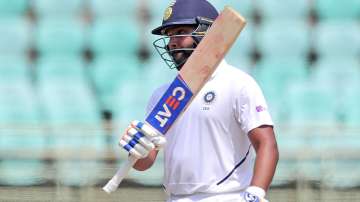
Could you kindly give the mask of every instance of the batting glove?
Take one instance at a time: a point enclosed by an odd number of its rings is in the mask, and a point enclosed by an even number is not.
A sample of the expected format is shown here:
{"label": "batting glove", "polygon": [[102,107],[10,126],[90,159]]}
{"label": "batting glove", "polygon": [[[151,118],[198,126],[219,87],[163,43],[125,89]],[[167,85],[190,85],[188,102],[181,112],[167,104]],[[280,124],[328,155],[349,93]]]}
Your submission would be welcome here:
{"label": "batting glove", "polygon": [[265,192],[262,188],[254,186],[251,186],[246,189],[243,197],[242,202],[267,202],[269,201],[264,198],[265,196]]}
{"label": "batting glove", "polygon": [[153,129],[145,123],[136,120],[131,122],[127,129],[125,133],[119,141],[119,145],[123,147],[129,154],[134,156],[139,159],[147,157],[150,151],[154,149],[160,150],[165,144],[166,140],[164,136]]}

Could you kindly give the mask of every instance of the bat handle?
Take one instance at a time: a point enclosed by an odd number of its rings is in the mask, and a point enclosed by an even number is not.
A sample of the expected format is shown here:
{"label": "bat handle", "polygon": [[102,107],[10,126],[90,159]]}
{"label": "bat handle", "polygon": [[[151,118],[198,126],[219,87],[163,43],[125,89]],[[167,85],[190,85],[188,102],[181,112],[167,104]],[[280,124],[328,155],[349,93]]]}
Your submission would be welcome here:
{"label": "bat handle", "polygon": [[137,160],[135,157],[131,156],[129,156],[128,160],[124,163],[121,166],[117,171],[116,173],[108,182],[102,189],[109,194],[117,189],[121,182],[136,162]]}

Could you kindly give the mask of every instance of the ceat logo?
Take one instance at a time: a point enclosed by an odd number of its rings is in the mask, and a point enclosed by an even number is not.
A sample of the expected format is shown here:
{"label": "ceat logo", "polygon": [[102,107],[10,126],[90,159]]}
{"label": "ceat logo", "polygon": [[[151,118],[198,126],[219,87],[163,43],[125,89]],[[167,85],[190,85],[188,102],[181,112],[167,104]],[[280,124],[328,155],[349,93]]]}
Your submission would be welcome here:
{"label": "ceat logo", "polygon": [[177,118],[185,108],[191,99],[193,95],[192,91],[190,89],[187,85],[183,80],[179,74],[170,85],[158,102],[154,107],[150,114],[147,116],[146,121],[148,123],[155,129],[164,135],[169,128],[170,128]]}
{"label": "ceat logo", "polygon": [[154,118],[160,122],[160,127],[164,127],[168,120],[172,115],[172,111],[174,111],[179,107],[180,103],[184,98],[186,94],[186,92],[184,88],[180,87],[176,87],[172,92],[173,93],[169,96],[168,97],[163,105],[163,111],[158,111],[158,112]]}

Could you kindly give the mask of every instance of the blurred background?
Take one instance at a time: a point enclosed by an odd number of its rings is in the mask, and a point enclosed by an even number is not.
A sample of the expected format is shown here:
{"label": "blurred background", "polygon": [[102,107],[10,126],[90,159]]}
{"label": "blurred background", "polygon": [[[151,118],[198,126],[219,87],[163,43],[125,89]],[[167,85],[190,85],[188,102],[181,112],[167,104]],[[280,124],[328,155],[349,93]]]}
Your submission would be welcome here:
{"label": "blurred background", "polygon": [[[143,119],[147,101],[153,90],[161,84],[172,80],[177,72],[169,70],[152,47],[153,37],[149,31],[161,23],[163,12],[170,1],[163,0],[0,0],[0,201],[163,201],[165,196],[161,188],[162,172],[162,155],[153,168],[145,172],[131,172],[119,191],[112,195],[104,194],[101,189],[127,155],[117,147],[117,139],[131,119]],[[253,75],[263,89],[276,125],[275,129],[280,151],[280,162],[269,195],[270,201],[360,201],[360,73],[360,0],[302,0],[290,1],[268,0],[208,0],[220,10],[226,5],[230,5],[247,18],[249,23],[227,56],[228,62]]]}

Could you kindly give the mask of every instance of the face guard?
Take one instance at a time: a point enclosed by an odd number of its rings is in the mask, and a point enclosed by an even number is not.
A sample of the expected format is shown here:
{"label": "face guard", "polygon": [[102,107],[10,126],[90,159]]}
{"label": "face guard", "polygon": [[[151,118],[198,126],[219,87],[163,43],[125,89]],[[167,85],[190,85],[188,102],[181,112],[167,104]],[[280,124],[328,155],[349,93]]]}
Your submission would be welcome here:
{"label": "face guard", "polygon": [[[153,44],[160,56],[165,62],[169,67],[171,69],[177,68],[176,69],[180,70],[204,36],[210,27],[213,21],[207,18],[197,17],[197,26],[194,31],[188,34],[177,35],[167,36],[162,37],[154,41]],[[170,50],[168,46],[169,42],[171,38],[180,37],[186,37],[190,36],[195,40],[191,47],[179,48]],[[165,35],[165,30],[162,30],[162,34]],[[176,57],[177,54],[181,54],[180,56]]]}

